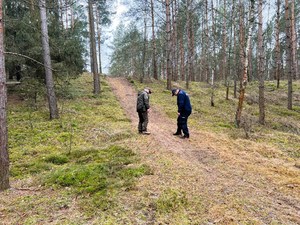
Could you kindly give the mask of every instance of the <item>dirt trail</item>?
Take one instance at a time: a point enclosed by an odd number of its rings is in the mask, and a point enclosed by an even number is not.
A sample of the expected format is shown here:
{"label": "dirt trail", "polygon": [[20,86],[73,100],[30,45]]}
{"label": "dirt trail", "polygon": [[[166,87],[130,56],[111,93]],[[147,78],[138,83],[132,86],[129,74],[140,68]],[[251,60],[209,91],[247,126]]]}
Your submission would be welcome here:
{"label": "dirt trail", "polygon": [[[189,179],[183,180],[181,186],[185,187],[195,193],[200,193],[207,203],[210,208],[206,210],[206,214],[207,218],[213,218],[212,222],[218,224],[238,224],[242,213],[246,217],[250,217],[259,224],[281,223],[286,224],[300,224],[300,171],[286,160],[273,158],[267,158],[250,149],[254,146],[259,149],[260,145],[257,143],[253,143],[248,146],[243,146],[237,141],[230,141],[225,136],[193,130],[191,127],[191,138],[188,140],[183,140],[172,135],[176,128],[176,121],[173,121],[166,116],[159,107],[152,104],[151,106],[152,110],[149,117],[149,130],[152,134],[148,137],[151,141],[151,145],[156,147],[156,149],[163,149],[187,162],[193,182]],[[137,130],[138,119],[136,111],[136,99],[137,93],[127,80],[122,78],[108,78],[108,82],[128,116],[132,122],[133,129]],[[165,179],[165,182],[171,182],[172,177],[165,177],[161,175],[160,179]],[[267,146],[261,144],[261,148],[268,150]]]}

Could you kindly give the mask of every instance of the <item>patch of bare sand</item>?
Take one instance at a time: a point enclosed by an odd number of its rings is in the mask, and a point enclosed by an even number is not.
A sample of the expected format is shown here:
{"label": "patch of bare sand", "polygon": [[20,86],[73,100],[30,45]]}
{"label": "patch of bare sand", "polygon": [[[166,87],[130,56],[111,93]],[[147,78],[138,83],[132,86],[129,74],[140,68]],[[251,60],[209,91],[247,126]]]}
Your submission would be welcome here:
{"label": "patch of bare sand", "polygon": [[[186,213],[190,221],[186,224],[241,224],[252,222],[259,224],[281,223],[286,224],[300,224],[300,181],[299,170],[291,163],[283,158],[267,158],[258,153],[262,148],[280,156],[280,152],[266,145],[243,140],[232,141],[224,135],[218,135],[211,133],[198,131],[191,129],[191,139],[183,140],[173,136],[172,132],[176,129],[176,122],[169,119],[158,106],[152,105],[149,121],[149,130],[153,133],[149,136],[138,136],[138,140],[125,144],[138,151],[145,163],[149,164],[154,170],[153,175],[144,177],[140,182],[137,190],[131,191],[130,198],[123,196],[127,205],[131,202],[131,207],[140,209],[132,211],[133,224],[180,224],[180,219],[160,217],[156,214],[153,204],[164,189],[171,188],[182,190],[187,193],[191,203],[196,199],[201,199],[201,203],[195,208],[191,207]],[[137,130],[138,119],[136,111],[136,101],[137,91],[123,78],[108,78],[109,84],[129,117],[132,121],[133,129]],[[145,217],[144,222],[139,221],[140,217]]]}

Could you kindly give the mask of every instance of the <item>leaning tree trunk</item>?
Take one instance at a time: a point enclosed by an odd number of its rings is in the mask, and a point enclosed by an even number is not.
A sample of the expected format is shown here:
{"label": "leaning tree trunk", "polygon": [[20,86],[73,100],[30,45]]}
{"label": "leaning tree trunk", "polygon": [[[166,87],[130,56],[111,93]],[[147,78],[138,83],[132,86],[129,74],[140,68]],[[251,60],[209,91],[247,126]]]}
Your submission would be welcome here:
{"label": "leaning tree trunk", "polygon": [[262,14],[263,6],[263,1],[259,0],[258,7],[258,16],[259,20],[258,27],[258,67],[259,87],[259,123],[263,125],[265,124],[265,106],[264,87],[264,62],[263,43],[263,12]]}
{"label": "leaning tree trunk", "polygon": [[49,40],[47,23],[46,6],[46,1],[44,0],[40,0],[39,3],[41,22],[42,42],[43,49],[44,65],[45,68],[46,80],[47,96],[49,105],[50,115],[50,119],[55,119],[59,117],[58,109],[57,105],[57,101],[54,88],[54,83],[53,78],[51,60],[50,53]]}
{"label": "leaning tree trunk", "polygon": [[6,109],[7,101],[6,80],[5,70],[4,49],[4,45],[3,41],[4,37],[4,32],[3,13],[2,0],[0,0],[0,191],[2,191],[9,188],[9,165],[8,142],[7,120]]}
{"label": "leaning tree trunk", "polygon": [[91,0],[88,1],[89,16],[89,20],[90,36],[90,42],[91,56],[92,70],[94,81],[94,93],[95,95],[99,95],[100,93],[100,77],[98,71],[97,55],[96,44],[95,31],[94,20],[93,5],[93,1]]}
{"label": "leaning tree trunk", "polygon": [[240,93],[238,105],[236,113],[235,122],[237,127],[239,127],[240,126],[241,118],[242,111],[245,94],[245,92],[247,84],[248,76],[247,77],[248,67],[248,58],[250,43],[252,36],[252,26],[254,22],[254,10],[255,0],[251,0],[251,7],[249,15],[249,23],[246,49],[245,53],[245,57],[244,61],[242,79],[240,90]]}

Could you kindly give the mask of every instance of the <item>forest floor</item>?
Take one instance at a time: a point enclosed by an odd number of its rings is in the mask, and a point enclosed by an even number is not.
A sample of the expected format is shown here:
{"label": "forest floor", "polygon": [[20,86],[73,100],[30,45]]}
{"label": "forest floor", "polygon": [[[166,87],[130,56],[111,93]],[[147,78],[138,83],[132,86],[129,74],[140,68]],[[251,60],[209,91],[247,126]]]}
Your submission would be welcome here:
{"label": "forest floor", "polygon": [[[172,135],[176,128],[176,121],[169,118],[158,105],[152,104],[149,121],[149,130],[152,134],[148,136],[141,136],[142,142],[138,148],[143,159],[154,171],[152,176],[144,176],[138,184],[139,193],[150,193],[150,197],[155,198],[161,195],[161,191],[169,188],[181,193],[186,193],[187,202],[199,208],[185,214],[193,213],[197,215],[182,216],[186,213],[175,213],[168,218],[161,218],[160,224],[300,224],[300,171],[293,163],[283,158],[267,158],[256,152],[262,150],[276,152],[274,148],[266,144],[252,143],[245,147],[236,140],[229,139],[226,135],[207,132],[190,128],[191,139],[181,139]],[[125,78],[110,78],[108,80],[115,94],[132,122],[133,129],[137,129],[136,96],[136,91]],[[141,199],[139,195],[132,195],[124,202],[137,204]],[[153,212],[148,207],[146,215],[150,225]],[[174,99],[174,113],[176,113],[176,99]],[[174,201],[176,205],[176,197]]]}
{"label": "forest floor", "polygon": [[[278,117],[268,112],[268,128],[253,127],[248,139],[244,137],[243,130],[232,127],[231,122],[226,123],[235,107],[235,99],[224,101],[222,95],[214,108],[204,105],[209,97],[210,86],[190,88],[193,112],[189,120],[190,139],[183,139],[172,135],[176,129],[177,106],[175,97],[171,97],[171,93],[165,90],[163,81],[154,82],[149,84],[154,91],[150,98],[151,107],[148,129],[151,135],[141,135],[137,133],[138,117],[136,111],[137,89],[144,84],[122,78],[103,78],[101,96],[92,95],[93,79],[88,73],[73,81],[71,89],[72,98],[67,98],[61,102],[60,119],[52,121],[48,120],[48,109],[43,99],[33,109],[22,97],[15,94],[9,96],[8,106],[9,124],[9,140],[11,180],[11,189],[0,193],[0,224],[57,224],[146,225],[201,225],[254,224],[293,225],[300,224],[300,181],[299,156],[299,136],[296,132],[299,124],[299,106],[293,111],[286,111],[281,105],[270,103],[269,109],[276,105]],[[282,90],[270,90],[267,94],[279,101]],[[254,107],[252,103],[245,106],[251,114]],[[248,99],[254,99],[249,93]],[[286,128],[294,132],[285,132]]]}

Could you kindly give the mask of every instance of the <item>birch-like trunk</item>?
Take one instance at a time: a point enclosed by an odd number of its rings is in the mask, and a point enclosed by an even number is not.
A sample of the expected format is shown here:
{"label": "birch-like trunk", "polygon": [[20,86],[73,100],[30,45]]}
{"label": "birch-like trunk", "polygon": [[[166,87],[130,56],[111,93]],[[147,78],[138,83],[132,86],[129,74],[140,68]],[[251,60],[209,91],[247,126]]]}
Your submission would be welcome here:
{"label": "birch-like trunk", "polygon": [[248,72],[248,56],[251,38],[252,38],[252,28],[254,21],[254,8],[255,0],[250,0],[251,4],[251,6],[249,14],[249,23],[247,39],[247,43],[246,47],[245,56],[243,67],[242,81],[241,83],[239,100],[237,109],[236,113],[235,122],[237,127],[239,127],[240,126],[241,118],[242,111],[245,94],[248,78],[247,74]]}
{"label": "birch-like trunk", "polygon": [[5,70],[4,47],[4,33],[3,10],[3,5],[2,0],[0,0],[0,191],[6,190],[10,187],[9,182],[9,163],[8,144],[8,140],[7,119],[6,108],[7,104],[7,100],[6,77]]}
{"label": "birch-like trunk", "polygon": [[264,125],[265,123],[265,106],[264,87],[264,79],[265,81],[264,74],[264,60],[263,33],[263,12],[262,14],[263,6],[263,0],[259,0],[258,5],[258,20],[259,18],[258,27],[258,67],[259,87],[259,123]]}
{"label": "birch-like trunk", "polygon": [[59,118],[56,95],[55,94],[53,77],[50,53],[49,40],[47,23],[46,6],[46,1],[44,0],[39,0],[39,4],[41,21],[41,29],[43,53],[45,72],[47,95],[49,105],[50,115],[50,119],[54,119]]}

